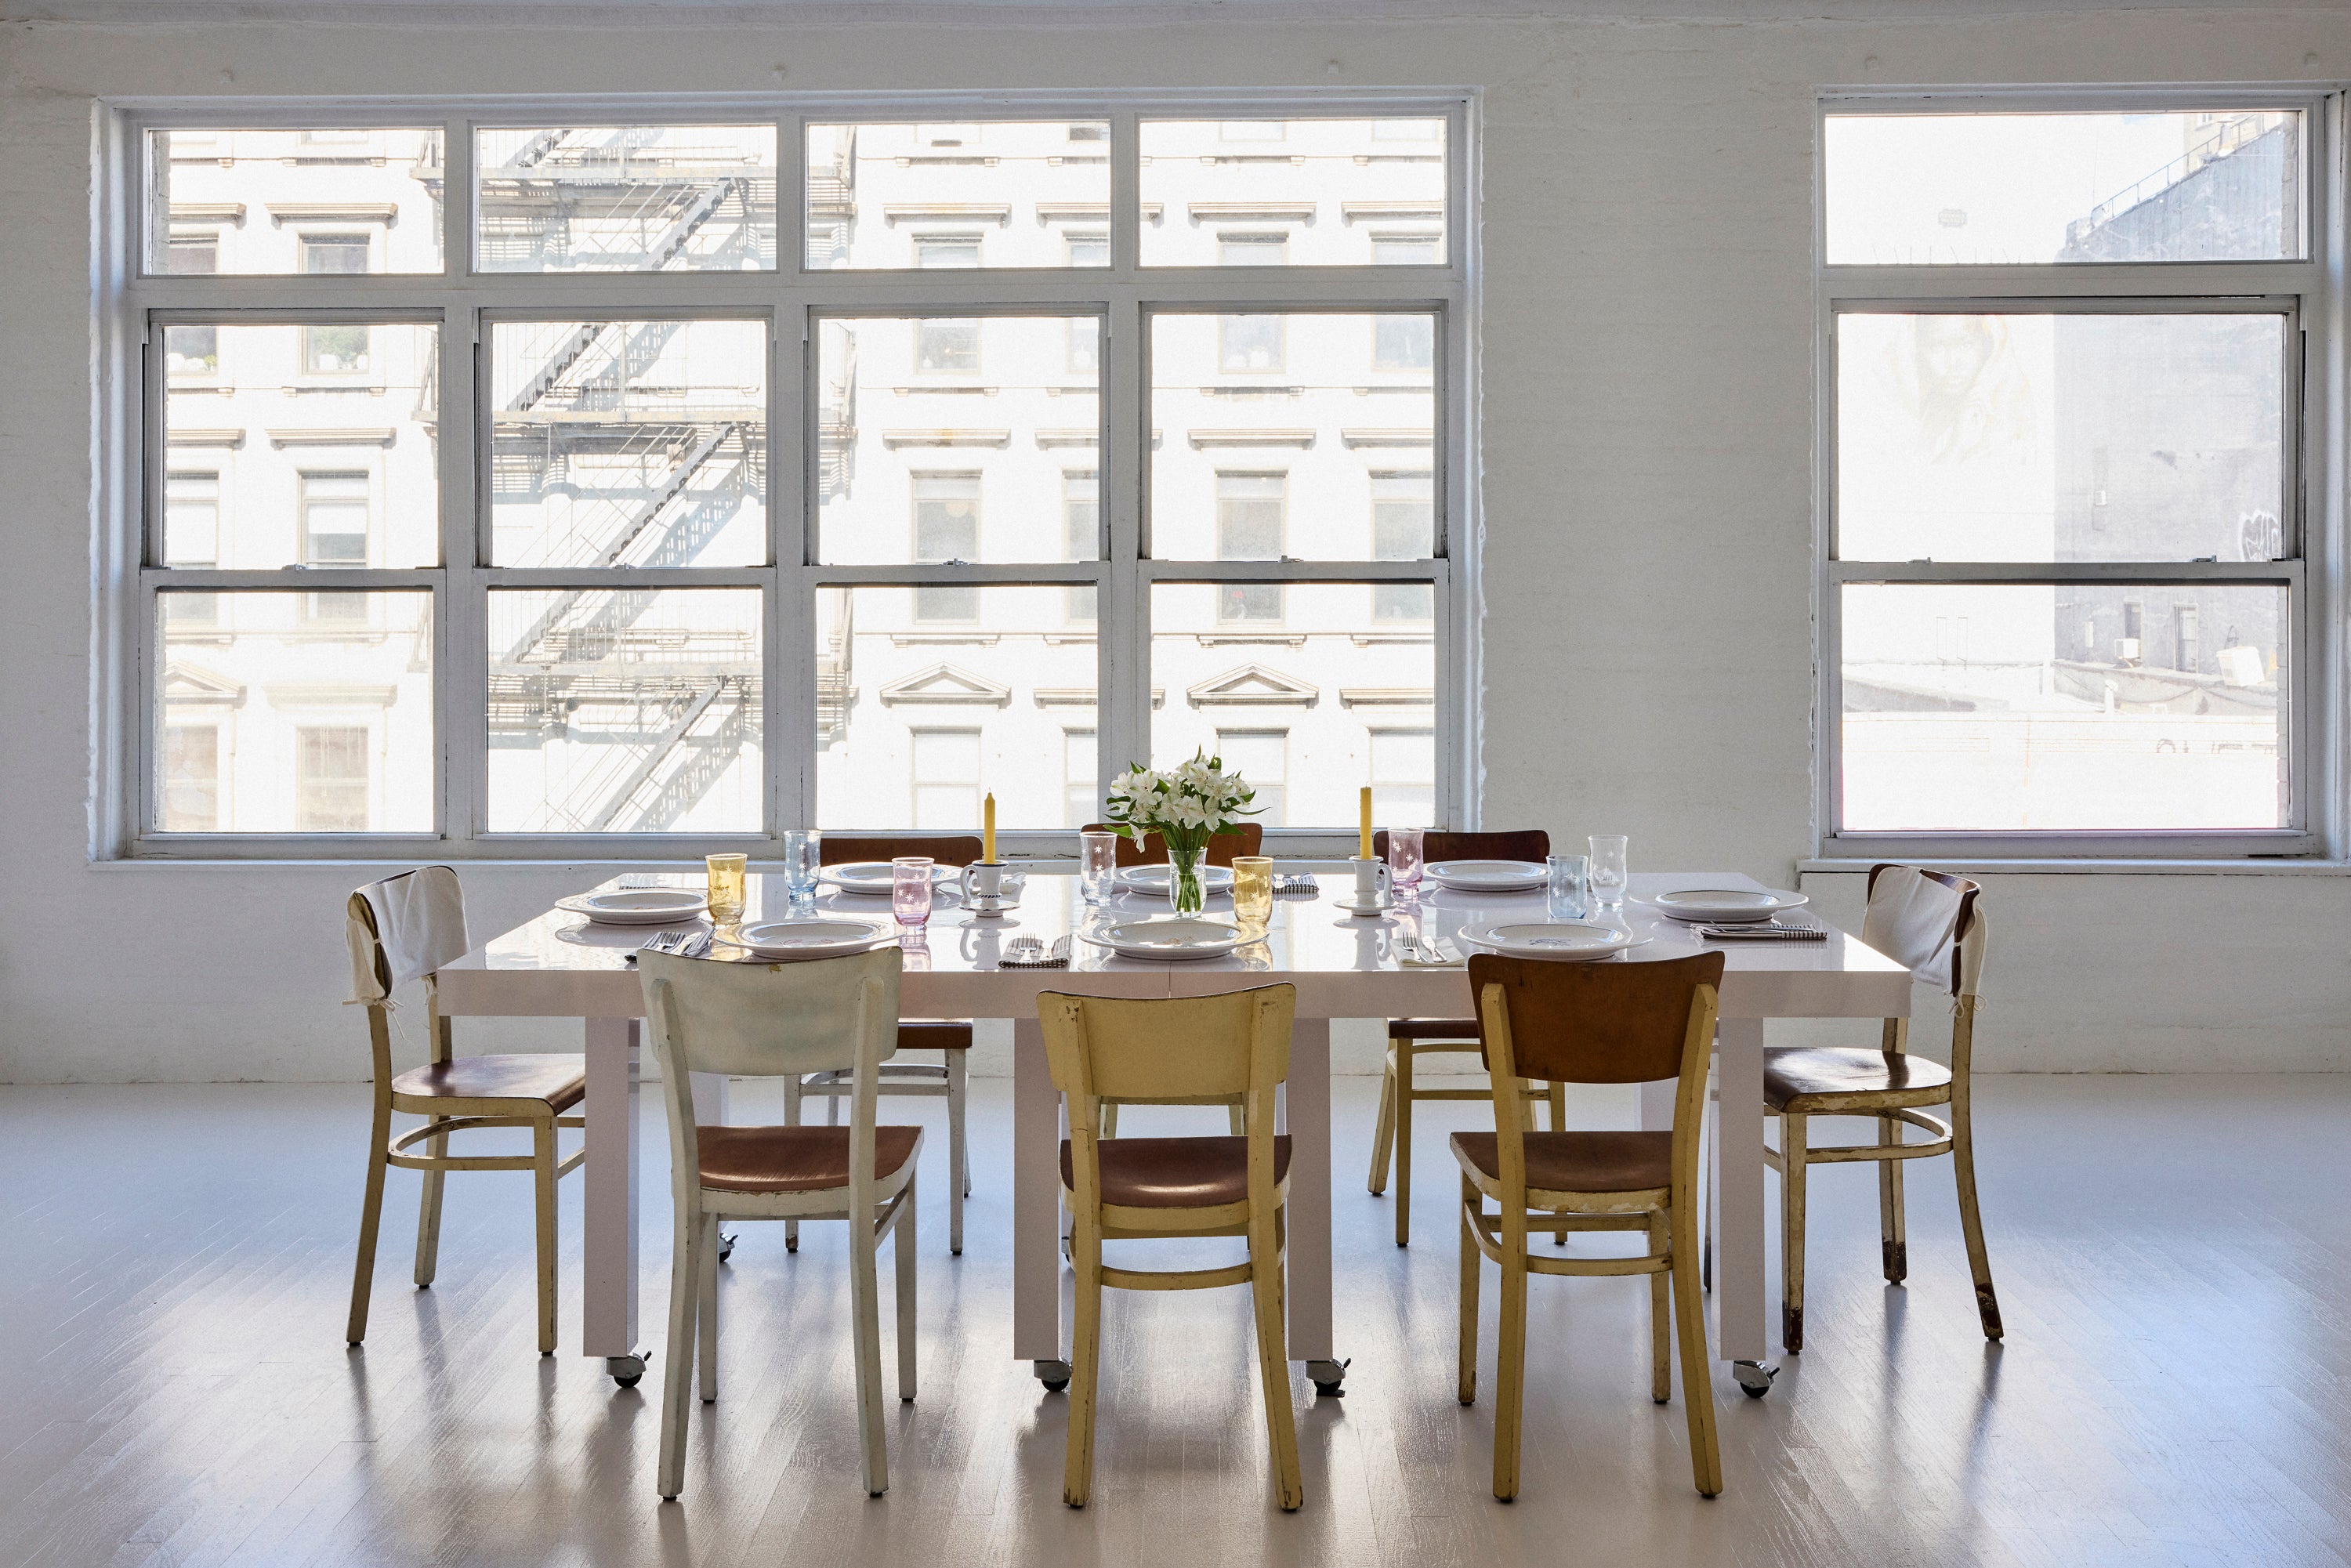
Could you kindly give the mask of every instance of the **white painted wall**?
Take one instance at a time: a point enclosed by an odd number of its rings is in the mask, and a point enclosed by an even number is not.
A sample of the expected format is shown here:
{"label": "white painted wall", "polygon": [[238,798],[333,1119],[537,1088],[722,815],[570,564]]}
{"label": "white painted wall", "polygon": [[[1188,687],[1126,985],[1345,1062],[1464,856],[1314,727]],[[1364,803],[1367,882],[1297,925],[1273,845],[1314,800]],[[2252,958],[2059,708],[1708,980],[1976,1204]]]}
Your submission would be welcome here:
{"label": "white painted wall", "polygon": [[[745,26],[740,15],[665,14],[657,27],[487,29],[272,23],[202,26],[0,23],[0,521],[8,544],[0,578],[0,1077],[13,1082],[342,1078],[361,1070],[360,1024],[342,1011],[341,895],[375,868],[91,865],[87,858],[91,768],[91,155],[96,95],[758,90],[813,89],[1474,86],[1483,89],[1486,821],[1631,832],[1639,865],[1731,868],[1784,883],[1810,846],[1813,95],[1820,84],[2328,79],[2351,73],[2351,14],[2231,9],[1840,22],[1476,19],[1055,23]],[[1986,1066],[2054,1071],[2351,1067],[2351,881],[2291,875],[1994,877],[1996,942],[1980,1057]],[[477,925],[500,927],[600,873],[543,864],[467,871]],[[1857,878],[1813,878],[1832,911],[1858,903]],[[477,1040],[560,1043],[562,1031],[516,1027]]]}

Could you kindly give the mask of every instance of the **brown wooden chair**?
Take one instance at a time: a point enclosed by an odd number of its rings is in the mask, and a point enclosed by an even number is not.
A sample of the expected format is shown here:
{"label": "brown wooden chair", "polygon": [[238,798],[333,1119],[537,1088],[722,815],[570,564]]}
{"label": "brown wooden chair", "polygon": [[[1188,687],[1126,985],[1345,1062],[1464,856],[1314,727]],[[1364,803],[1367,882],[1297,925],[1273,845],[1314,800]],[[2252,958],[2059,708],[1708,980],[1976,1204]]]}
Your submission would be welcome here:
{"label": "brown wooden chair", "polygon": [[[1479,1052],[1479,1026],[1475,1019],[1403,1019],[1388,1020],[1388,1040],[1367,1188],[1374,1196],[1384,1193],[1387,1186],[1392,1151],[1396,1180],[1395,1218],[1396,1245],[1408,1245],[1410,1219],[1412,1107],[1416,1103],[1440,1101],[1481,1101],[1489,1097],[1486,1089],[1434,1089],[1418,1086],[1414,1076],[1416,1059],[1429,1054]],[[1542,862],[1549,854],[1548,834],[1541,830],[1492,832],[1426,832],[1424,841],[1425,860],[1504,859]],[[1528,1091],[1529,1102],[1549,1104],[1552,1130],[1562,1127],[1564,1091],[1555,1085]],[[1374,855],[1385,860],[1389,835],[1383,830],[1374,835]]]}
{"label": "brown wooden chair", "polygon": [[[1973,1025],[1988,930],[1980,883],[1956,875],[1891,864],[1872,867],[1862,937],[1867,945],[1911,968],[1917,978],[1948,987],[1954,1002],[1949,1067],[1907,1052],[1907,1019],[1884,1019],[1881,1049],[1808,1047],[1765,1051],[1766,1113],[1781,1120],[1781,1147],[1765,1151],[1766,1164],[1782,1174],[1783,1242],[1782,1341],[1792,1354],[1802,1349],[1806,1176],[1810,1166],[1867,1161],[1878,1163],[1883,1272],[1888,1281],[1900,1284],[1907,1276],[1902,1162],[1948,1154],[1953,1156],[1962,1230],[1983,1333],[1995,1341],[2004,1334],[1982,1233],[1972,1148],[1970,1071]],[[1809,1118],[1819,1115],[1872,1117],[1879,1132],[1874,1145],[1812,1148],[1807,1143]],[[1906,1124],[1929,1133],[1928,1142],[1904,1143]],[[1924,1109],[1946,1103],[1951,1108],[1948,1125]]]}
{"label": "brown wooden chair", "polygon": [[[1207,864],[1229,867],[1236,857],[1261,854],[1263,826],[1259,822],[1248,821],[1210,838],[1207,849]],[[1166,864],[1167,853],[1164,838],[1156,832],[1147,833],[1145,842],[1138,846],[1130,835],[1111,824],[1098,822],[1086,824],[1084,831],[1118,831],[1114,862],[1121,867]]]}
{"label": "brown wooden chair", "polygon": [[[450,1019],[438,1011],[437,970],[469,951],[459,881],[449,866],[427,866],[360,888],[347,901],[347,929],[359,1000],[366,1004],[372,1052],[374,1103],[363,1210],[347,1325],[347,1343],[357,1347],[365,1337],[386,1173],[392,1166],[423,1172],[413,1278],[419,1290],[435,1280],[444,1179],[452,1171],[530,1171],[536,1179],[537,1293],[539,1354],[552,1354],[557,1343],[556,1268],[557,1181],[583,1159],[585,1147],[559,1161],[557,1128],[584,1126],[584,1117],[563,1114],[584,1102],[585,1058],[578,1053],[455,1056]],[[418,978],[424,982],[427,1064],[395,1074],[391,1056],[391,992]],[[530,1155],[457,1156],[446,1152],[452,1134],[486,1128],[528,1128],[533,1141]],[[392,1137],[390,1124],[394,1113],[424,1116],[425,1124]]]}
{"label": "brown wooden chair", "polygon": [[[1070,1251],[1077,1277],[1064,1497],[1070,1507],[1084,1507],[1091,1489],[1103,1287],[1165,1291],[1249,1284],[1277,1500],[1288,1511],[1302,1502],[1283,1317],[1282,1259],[1290,1139],[1272,1134],[1277,1091],[1286,1077],[1296,998],[1295,987],[1284,984],[1206,997],[1133,999],[1040,993],[1038,1008],[1053,1082],[1065,1097],[1071,1136],[1061,1145],[1062,1199],[1073,1220]],[[1102,1140],[1096,1134],[1104,1094],[1158,1103],[1238,1093],[1247,1101],[1246,1135]],[[1245,1236],[1247,1261],[1221,1268],[1152,1271],[1104,1265],[1103,1240]]]}
{"label": "brown wooden chair", "polygon": [[[1709,1498],[1722,1491],[1722,1479],[1697,1264],[1698,1172],[1708,1071],[1724,957],[1711,953],[1646,963],[1576,963],[1478,955],[1468,963],[1468,977],[1480,1011],[1497,1131],[1455,1134],[1449,1143],[1462,1174],[1458,1398],[1467,1406],[1475,1397],[1480,1254],[1500,1265],[1501,1288],[1493,1492],[1506,1501],[1518,1493],[1529,1273],[1650,1277],[1651,1397],[1661,1404],[1670,1398],[1669,1328],[1677,1329],[1687,1433],[1697,1489]],[[1521,1082],[1526,1080],[1596,1083],[1677,1082],[1671,1132],[1523,1131]],[[1601,1258],[1532,1256],[1527,1236],[1535,1231],[1637,1230],[1647,1238],[1641,1255]]]}
{"label": "brown wooden chair", "polygon": [[[898,1051],[940,1051],[936,1064],[893,1059],[882,1063],[877,1093],[946,1099],[949,1155],[949,1238],[952,1255],[963,1249],[963,1207],[970,1187],[967,1133],[967,1061],[974,1034],[971,1021],[904,1019],[899,1023]],[[976,835],[924,834],[862,836],[826,834],[820,839],[820,860],[826,865],[921,856],[943,865],[961,867],[980,860],[983,841]],[[839,1101],[851,1092],[847,1072],[821,1071],[785,1083],[785,1124],[799,1125],[803,1096],[824,1097],[828,1125],[837,1125]],[[786,1224],[786,1249],[797,1250],[798,1224]]]}

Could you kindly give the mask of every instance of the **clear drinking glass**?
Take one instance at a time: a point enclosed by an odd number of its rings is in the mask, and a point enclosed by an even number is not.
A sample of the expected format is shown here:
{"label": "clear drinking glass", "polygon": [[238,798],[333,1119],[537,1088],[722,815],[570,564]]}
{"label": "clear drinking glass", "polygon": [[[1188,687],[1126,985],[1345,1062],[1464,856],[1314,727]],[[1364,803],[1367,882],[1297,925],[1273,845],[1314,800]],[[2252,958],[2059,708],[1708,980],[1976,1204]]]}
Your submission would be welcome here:
{"label": "clear drinking glass", "polygon": [[935,862],[929,857],[901,857],[893,860],[893,915],[899,925],[918,930],[925,927],[933,908],[934,894],[932,876]]}
{"label": "clear drinking glass", "polygon": [[718,925],[740,922],[746,908],[747,856],[743,853],[721,853],[705,856],[707,883],[706,902],[710,918]]}
{"label": "clear drinking glass", "polygon": [[1110,897],[1114,884],[1117,834],[1110,831],[1081,831],[1080,873],[1081,895],[1088,904],[1099,904]]}
{"label": "clear drinking glass", "polygon": [[1590,858],[1588,879],[1593,906],[1603,913],[1621,907],[1627,882],[1628,837],[1623,835],[1592,835],[1588,841]]}
{"label": "clear drinking glass", "polygon": [[1551,855],[1546,860],[1547,917],[1553,921],[1578,921],[1588,915],[1587,857],[1573,855]]}
{"label": "clear drinking glass", "polygon": [[813,898],[817,885],[817,876],[820,867],[820,834],[813,829],[785,831],[782,845],[782,869],[788,893],[793,903],[804,903]]}
{"label": "clear drinking glass", "polygon": [[1416,890],[1422,879],[1424,864],[1424,830],[1414,828],[1390,828],[1387,831],[1387,860],[1392,874],[1392,886],[1400,894]]}
{"label": "clear drinking glass", "polygon": [[1235,920],[1245,930],[1261,933],[1269,926],[1272,904],[1272,859],[1265,856],[1237,856],[1232,862]]}

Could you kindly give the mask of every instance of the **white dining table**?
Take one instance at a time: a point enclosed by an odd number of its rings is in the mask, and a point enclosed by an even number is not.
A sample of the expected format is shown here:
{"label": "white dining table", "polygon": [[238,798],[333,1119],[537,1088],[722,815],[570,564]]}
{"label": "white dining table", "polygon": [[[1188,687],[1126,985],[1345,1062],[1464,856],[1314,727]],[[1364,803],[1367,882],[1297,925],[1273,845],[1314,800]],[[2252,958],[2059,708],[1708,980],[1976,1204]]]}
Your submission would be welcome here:
{"label": "white dining table", "polygon": [[[1332,1019],[1473,1016],[1465,971],[1400,964],[1400,929],[1458,952],[1462,929],[1487,920],[1541,920],[1541,894],[1468,894],[1428,885],[1380,917],[1349,916],[1333,904],[1347,877],[1324,873],[1316,897],[1278,899],[1266,939],[1223,958],[1182,963],[1129,959],[1078,941],[1068,969],[1001,967],[1006,944],[1025,934],[1050,943],[1101,915],[1080,901],[1074,877],[1032,874],[1019,907],[1005,918],[982,919],[943,901],[920,943],[908,943],[900,1006],[908,1018],[1010,1019],[1014,1024],[1014,1312],[1010,1352],[1050,1385],[1067,1377],[1061,1283],[1058,1150],[1064,1131],[1060,1097],[1050,1082],[1034,998],[1049,989],[1133,998],[1200,995],[1281,981],[1298,988],[1290,1069],[1280,1112],[1292,1145],[1288,1245],[1289,1349],[1325,1394],[1338,1389],[1346,1364],[1332,1343],[1329,1087]],[[1604,962],[1637,962],[1719,949],[1727,957],[1717,1035],[1718,1110],[1714,1141],[1716,1350],[1751,1393],[1768,1388],[1762,1088],[1766,1019],[1907,1016],[1912,979],[1905,967],[1832,926],[1823,943],[1710,943],[1641,902],[1673,889],[1760,887],[1751,878],[1724,873],[1635,873],[1620,917],[1643,944]],[[486,943],[439,974],[440,1007],[450,1016],[558,1017],[583,1019],[587,1054],[581,1346],[625,1385],[643,1375],[640,1332],[638,1094],[642,994],[631,956],[647,934],[552,910]],[[1638,1124],[1659,1130],[1671,1125],[1672,1082],[1641,1086]],[[788,903],[780,876],[751,877],[749,918],[782,915]],[[821,906],[887,920],[888,901],[826,891]],[[1107,908],[1129,918],[1167,910],[1165,896],[1125,894]],[[723,1120],[723,1084],[696,1082],[697,1118]]]}

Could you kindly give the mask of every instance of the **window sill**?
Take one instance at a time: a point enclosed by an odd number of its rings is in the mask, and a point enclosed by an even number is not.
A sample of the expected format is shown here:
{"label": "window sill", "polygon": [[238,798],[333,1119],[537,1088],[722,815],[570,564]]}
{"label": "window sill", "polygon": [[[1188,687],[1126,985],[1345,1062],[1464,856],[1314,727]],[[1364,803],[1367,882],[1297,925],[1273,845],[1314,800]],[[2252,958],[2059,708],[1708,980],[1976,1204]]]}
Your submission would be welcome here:
{"label": "window sill", "polygon": [[[2314,858],[2216,858],[2201,859],[2105,857],[2094,858],[2020,858],[1958,859],[1932,856],[1921,858],[1936,869],[1965,875],[2063,875],[2084,874],[2158,875],[2266,875],[2351,876],[2351,861]],[[1864,858],[1810,858],[1797,862],[1798,874],[1859,874],[1887,860],[1880,857]]]}

